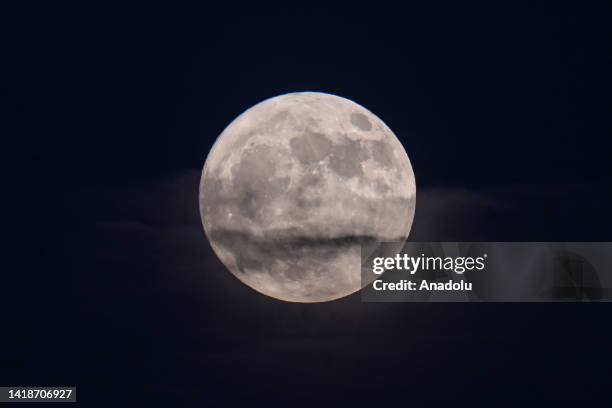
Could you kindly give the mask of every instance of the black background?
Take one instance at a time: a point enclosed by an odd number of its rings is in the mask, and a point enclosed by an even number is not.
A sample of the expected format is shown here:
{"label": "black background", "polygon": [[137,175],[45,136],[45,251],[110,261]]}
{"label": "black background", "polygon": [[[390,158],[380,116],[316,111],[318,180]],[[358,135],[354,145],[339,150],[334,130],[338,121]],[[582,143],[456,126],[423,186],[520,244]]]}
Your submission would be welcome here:
{"label": "black background", "polygon": [[287,304],[259,295],[230,275],[213,255],[201,228],[197,206],[198,175],[215,137],[241,112],[265,98],[293,91],[322,91],[353,99],[380,116],[404,144],[417,177],[417,212],[411,237],[423,240],[460,240],[587,241],[610,240],[610,153],[611,63],[609,10],[580,4],[468,4],[390,7],[377,2],[364,5],[274,7],[236,4],[183,7],[125,4],[38,5],[4,14],[9,113],[10,135],[19,155],[7,154],[8,174],[18,191],[8,199],[28,215],[7,218],[19,225],[9,239],[18,244],[4,274],[7,323],[0,378],[5,385],[78,385],[81,404],[107,406],[114,397],[125,406],[216,403],[281,402],[290,405],[401,401],[404,405],[437,402],[507,405],[532,402],[589,403],[610,389],[610,308],[605,304],[361,304],[358,294],[332,303],[309,305]]}

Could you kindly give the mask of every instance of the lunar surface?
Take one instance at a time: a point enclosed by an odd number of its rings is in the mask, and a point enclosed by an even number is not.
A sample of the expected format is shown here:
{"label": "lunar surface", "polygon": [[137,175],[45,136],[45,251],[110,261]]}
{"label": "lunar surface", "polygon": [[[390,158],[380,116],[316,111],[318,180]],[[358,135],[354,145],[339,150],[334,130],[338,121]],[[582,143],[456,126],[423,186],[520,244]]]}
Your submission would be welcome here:
{"label": "lunar surface", "polygon": [[415,179],[408,156],[393,132],[375,115],[363,107],[349,100],[329,94],[308,92],[286,94],[263,101],[241,114],[219,136],[207,158],[200,183],[199,204],[205,232],[215,252],[225,266],[242,282],[265,295],[291,302],[320,302],[333,300],[361,290],[360,244],[378,241],[406,240],[411,228],[415,207]]}

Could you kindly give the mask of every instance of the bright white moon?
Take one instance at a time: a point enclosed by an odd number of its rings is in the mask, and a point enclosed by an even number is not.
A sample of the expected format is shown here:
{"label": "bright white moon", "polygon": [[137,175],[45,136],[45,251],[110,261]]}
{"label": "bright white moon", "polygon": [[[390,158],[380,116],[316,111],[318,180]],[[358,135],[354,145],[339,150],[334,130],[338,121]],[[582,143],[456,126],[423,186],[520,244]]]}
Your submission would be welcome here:
{"label": "bright white moon", "polygon": [[360,290],[360,246],[361,242],[399,240],[407,238],[411,228],[415,207],[415,179],[408,156],[393,132],[375,115],[363,107],[347,99],[328,94],[307,92],[286,94],[263,101],[241,114],[220,135],[207,158],[201,179],[199,201],[204,229],[214,251],[226,267],[242,282],[265,295],[291,302],[320,302],[333,300]]}

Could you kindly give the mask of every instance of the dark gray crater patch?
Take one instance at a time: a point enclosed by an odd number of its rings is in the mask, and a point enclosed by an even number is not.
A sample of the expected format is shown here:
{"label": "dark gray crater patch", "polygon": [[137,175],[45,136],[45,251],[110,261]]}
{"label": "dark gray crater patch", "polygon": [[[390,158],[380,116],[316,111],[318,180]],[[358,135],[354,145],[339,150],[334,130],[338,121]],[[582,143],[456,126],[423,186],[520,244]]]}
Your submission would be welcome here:
{"label": "dark gray crater patch", "polygon": [[363,171],[361,163],[368,158],[368,154],[362,147],[360,142],[345,138],[345,143],[340,145],[334,145],[330,154],[330,158],[329,165],[331,169],[341,176],[348,178],[355,177],[359,177],[363,175]]}
{"label": "dark gray crater patch", "polygon": [[372,141],[368,142],[369,148],[371,152],[373,159],[378,163],[386,167],[391,167],[395,165],[395,160],[394,151],[392,147],[387,141],[383,140],[384,141]]}
{"label": "dark gray crater patch", "polygon": [[324,135],[310,130],[306,130],[303,135],[290,139],[290,146],[292,152],[302,164],[309,165],[315,164],[328,157],[329,157],[329,168],[339,175],[346,178],[363,176],[363,172],[361,162],[368,158],[368,154],[359,141],[354,141],[345,136],[342,144],[335,144],[328,138]]}
{"label": "dark gray crater patch", "polygon": [[358,113],[351,113],[350,118],[351,123],[360,129],[364,131],[370,131],[372,128],[372,126],[368,119],[364,114]]}
{"label": "dark gray crater patch", "polygon": [[325,135],[308,130],[306,130],[302,136],[295,137],[290,140],[290,146],[293,153],[298,159],[298,160],[304,164],[314,163],[324,159],[329,154],[332,143]]}

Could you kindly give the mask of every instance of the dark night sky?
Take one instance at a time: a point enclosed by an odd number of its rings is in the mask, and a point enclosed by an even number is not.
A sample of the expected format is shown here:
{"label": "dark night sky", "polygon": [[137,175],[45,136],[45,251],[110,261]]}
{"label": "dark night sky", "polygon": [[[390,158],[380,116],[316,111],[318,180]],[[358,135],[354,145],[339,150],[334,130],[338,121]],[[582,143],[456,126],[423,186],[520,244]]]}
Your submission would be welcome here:
{"label": "dark night sky", "polygon": [[547,401],[588,403],[610,386],[610,308],[606,305],[542,304],[362,304],[357,295],[324,305],[285,304],[256,294],[224,270],[206,242],[197,209],[198,176],[214,139],[236,115],[259,101],[285,92],[309,90],[334,93],[359,102],[383,119],[405,145],[417,177],[417,211],[412,238],[426,240],[610,241],[610,209],[612,61],[609,11],[576,3],[441,5],[390,8],[375,2],[364,8],[355,3],[327,9],[303,6],[290,9],[209,5],[188,8],[115,4],[46,5],[15,12],[12,24],[5,25],[11,106],[17,109],[8,119],[16,122],[13,140],[20,155],[7,158],[20,191],[17,205],[28,212],[12,239],[20,245],[12,271],[5,275],[15,322],[2,356],[2,384],[77,384],[83,404],[108,406],[113,391],[126,406],[142,400],[147,406],[272,400],[290,404],[402,400],[418,405],[422,401],[510,404]]}

